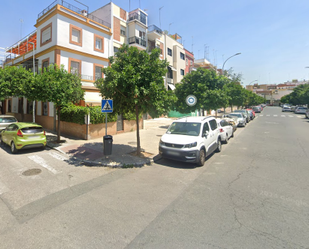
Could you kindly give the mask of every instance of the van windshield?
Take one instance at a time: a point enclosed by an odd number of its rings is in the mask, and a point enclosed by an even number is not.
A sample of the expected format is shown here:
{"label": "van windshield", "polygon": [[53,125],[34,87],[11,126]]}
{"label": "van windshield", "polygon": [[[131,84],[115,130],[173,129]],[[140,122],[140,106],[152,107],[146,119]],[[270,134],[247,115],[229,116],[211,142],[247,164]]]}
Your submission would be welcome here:
{"label": "van windshield", "polygon": [[201,133],[200,132],[201,123],[181,122],[173,122],[167,131],[167,134],[188,135],[191,136],[197,136]]}

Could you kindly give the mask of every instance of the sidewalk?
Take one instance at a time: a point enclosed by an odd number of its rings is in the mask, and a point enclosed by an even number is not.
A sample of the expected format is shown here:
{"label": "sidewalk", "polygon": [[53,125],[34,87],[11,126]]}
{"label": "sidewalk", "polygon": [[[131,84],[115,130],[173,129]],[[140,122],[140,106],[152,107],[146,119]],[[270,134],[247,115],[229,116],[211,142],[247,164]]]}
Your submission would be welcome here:
{"label": "sidewalk", "polygon": [[104,157],[103,150],[103,137],[89,140],[83,140],[62,136],[60,137],[61,143],[57,143],[57,134],[54,132],[46,131],[47,141],[47,146],[81,161],[84,165],[89,166],[125,167],[140,167],[151,164],[153,162],[153,158],[158,155],[158,149],[160,138],[166,131],[169,125],[172,123],[173,119],[167,118],[160,118],[158,119],[144,120],[144,129],[140,130],[140,139],[143,157],[134,156],[134,152],[136,152],[136,143],[137,145],[136,131],[118,134],[113,136],[112,154]]}

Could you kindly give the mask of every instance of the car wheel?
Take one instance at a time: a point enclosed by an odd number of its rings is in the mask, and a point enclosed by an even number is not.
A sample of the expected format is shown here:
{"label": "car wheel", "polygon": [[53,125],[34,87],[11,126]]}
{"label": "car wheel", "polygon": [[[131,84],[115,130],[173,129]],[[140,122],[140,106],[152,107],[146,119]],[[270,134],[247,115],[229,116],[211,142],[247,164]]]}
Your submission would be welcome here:
{"label": "car wheel", "polygon": [[14,154],[16,154],[18,150],[17,150],[13,141],[12,140],[11,147],[11,152]]}
{"label": "car wheel", "polygon": [[226,134],[226,138],[224,142],[226,145],[228,142],[228,134]]}
{"label": "car wheel", "polygon": [[216,152],[221,152],[222,146],[222,144],[220,138],[219,138],[217,142],[217,147]]}
{"label": "car wheel", "polygon": [[199,153],[198,163],[197,161],[198,166],[203,166],[205,162],[206,155],[205,154],[205,150],[203,149],[201,149]]}

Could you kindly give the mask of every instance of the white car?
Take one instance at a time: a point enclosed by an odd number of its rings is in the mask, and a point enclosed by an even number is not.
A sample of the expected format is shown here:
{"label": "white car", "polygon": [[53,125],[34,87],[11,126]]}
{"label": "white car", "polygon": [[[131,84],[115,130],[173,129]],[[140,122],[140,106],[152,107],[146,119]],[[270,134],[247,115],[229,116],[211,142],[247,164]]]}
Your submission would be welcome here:
{"label": "white car", "polygon": [[221,140],[219,132],[219,128],[216,119],[210,116],[208,117],[185,117],[174,121],[169,127],[167,131],[161,138],[159,145],[159,152],[162,157],[179,161],[189,162],[196,163],[201,166],[204,165],[207,156],[211,154],[215,151],[220,152],[221,150]]}
{"label": "white car", "polygon": [[307,109],[305,114],[307,119],[308,117],[309,119],[309,109]]}
{"label": "white car", "polygon": [[218,124],[220,133],[221,140],[222,142],[227,144],[229,139],[234,136],[234,130],[232,125],[224,119],[217,119]]}
{"label": "white car", "polygon": [[297,107],[294,112],[296,114],[305,114],[308,108],[306,107]]}
{"label": "white car", "polygon": [[231,113],[226,116],[234,119],[238,121],[237,122],[238,127],[245,127],[247,123],[246,118],[242,113]]}

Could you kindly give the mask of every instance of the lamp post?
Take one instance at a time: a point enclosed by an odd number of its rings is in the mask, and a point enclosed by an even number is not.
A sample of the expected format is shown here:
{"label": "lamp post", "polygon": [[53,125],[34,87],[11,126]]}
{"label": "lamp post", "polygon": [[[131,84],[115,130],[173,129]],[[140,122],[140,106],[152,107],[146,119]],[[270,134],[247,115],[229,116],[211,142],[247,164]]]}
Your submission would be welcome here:
{"label": "lamp post", "polygon": [[223,62],[222,71],[222,76],[224,72],[224,66],[227,61],[231,58],[235,56],[239,55],[242,53],[237,53],[233,55],[226,59],[224,63]]}
{"label": "lamp post", "polygon": [[259,80],[254,80],[247,85],[250,85],[254,82]]}
{"label": "lamp post", "polygon": [[159,17],[160,29],[161,27],[161,17],[160,13],[161,9],[165,6],[163,6],[159,8]]}
{"label": "lamp post", "polygon": [[[33,75],[35,78],[35,46],[33,42],[29,42],[27,43],[32,44],[33,48]],[[35,101],[33,101],[33,123],[35,123]]]}

